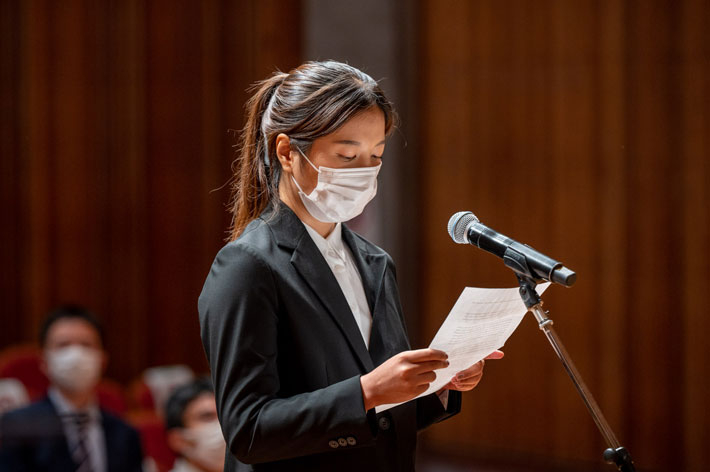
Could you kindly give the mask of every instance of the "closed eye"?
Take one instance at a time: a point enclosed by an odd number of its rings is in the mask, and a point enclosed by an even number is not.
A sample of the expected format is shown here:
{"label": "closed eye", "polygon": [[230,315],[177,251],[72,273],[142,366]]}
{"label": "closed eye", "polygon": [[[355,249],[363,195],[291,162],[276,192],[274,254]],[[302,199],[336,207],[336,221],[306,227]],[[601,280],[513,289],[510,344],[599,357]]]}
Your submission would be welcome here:
{"label": "closed eye", "polygon": [[338,153],[337,155],[341,158],[349,161],[355,159],[357,157],[356,155],[350,156],[343,155]]}

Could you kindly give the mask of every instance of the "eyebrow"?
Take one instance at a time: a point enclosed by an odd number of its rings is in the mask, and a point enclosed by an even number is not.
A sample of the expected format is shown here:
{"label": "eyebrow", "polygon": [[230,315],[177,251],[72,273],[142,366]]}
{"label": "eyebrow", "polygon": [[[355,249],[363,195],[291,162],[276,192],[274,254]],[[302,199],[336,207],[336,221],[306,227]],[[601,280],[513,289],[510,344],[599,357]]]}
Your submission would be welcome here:
{"label": "eyebrow", "polygon": [[[357,141],[351,140],[339,140],[334,143],[339,144],[354,145],[359,146],[361,143]],[[377,146],[384,144],[385,144],[386,140],[382,140],[381,142],[376,145]]]}

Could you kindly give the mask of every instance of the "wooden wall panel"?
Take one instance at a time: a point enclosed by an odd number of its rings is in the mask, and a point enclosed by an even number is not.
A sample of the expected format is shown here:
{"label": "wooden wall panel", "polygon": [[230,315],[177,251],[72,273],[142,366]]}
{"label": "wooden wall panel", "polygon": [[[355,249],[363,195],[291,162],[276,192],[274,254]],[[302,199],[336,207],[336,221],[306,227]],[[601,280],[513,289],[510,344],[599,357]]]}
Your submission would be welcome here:
{"label": "wooden wall panel", "polygon": [[[551,288],[544,297],[558,331],[623,444],[628,445],[641,470],[702,470],[710,435],[708,347],[704,335],[710,331],[705,292],[710,280],[709,153],[710,119],[710,8],[705,1],[422,0],[416,3],[420,48],[413,70],[418,70],[418,147],[410,150],[419,177],[418,240],[419,284],[421,319],[413,337],[428,343],[464,285],[513,286],[516,280],[498,260],[473,248],[452,244],[444,228],[452,212],[474,210],[483,222],[564,261],[580,274],[573,289]],[[107,347],[113,354],[109,375],[128,380],[149,365],[184,361],[200,371],[206,367],[197,332],[196,299],[210,263],[226,234],[229,165],[233,157],[234,130],[240,129],[247,85],[278,67],[285,69],[300,63],[300,1],[118,1],[0,1],[0,207],[4,223],[0,232],[2,319],[0,347],[33,339],[44,312],[58,302],[73,300],[88,304],[104,318],[109,330]],[[506,360],[488,363],[483,384],[466,396],[463,414],[426,432],[422,447],[454,456],[513,459],[573,470],[601,470],[602,441],[554,354],[530,317],[506,346]]]}
{"label": "wooden wall panel", "polygon": [[687,203],[678,209],[682,221],[678,224],[680,255],[682,262],[682,273],[678,274],[683,282],[673,301],[677,307],[671,315],[682,331],[683,341],[678,351],[683,353],[680,360],[683,377],[681,396],[678,401],[683,430],[679,436],[683,438],[683,450],[688,470],[695,469],[701,470],[707,461],[707,445],[710,440],[710,415],[706,404],[710,394],[710,368],[707,335],[710,331],[707,300],[708,290],[707,269],[710,259],[710,214],[709,210],[710,194],[710,77],[708,70],[710,62],[710,42],[708,36],[710,17],[706,1],[685,2],[679,13],[679,22],[683,25],[678,38],[678,54],[681,59],[678,71],[678,86],[682,93],[679,102],[681,123],[678,156],[680,156],[680,200]]}
{"label": "wooden wall panel", "polygon": [[599,52],[597,57],[598,77],[598,115],[597,119],[598,141],[595,146],[597,167],[594,173],[598,180],[598,232],[596,270],[604,274],[596,283],[599,291],[605,295],[598,300],[598,323],[605,328],[597,333],[605,339],[603,349],[598,351],[598,365],[604,367],[599,372],[594,392],[607,417],[616,419],[614,426],[617,437],[628,438],[630,431],[624,419],[626,405],[623,384],[619,381],[628,369],[626,340],[628,326],[624,321],[629,299],[625,296],[628,287],[630,272],[625,260],[619,256],[619,243],[628,240],[627,214],[628,208],[628,190],[625,184],[628,174],[628,167],[625,157],[626,124],[624,110],[625,85],[624,46],[626,28],[624,4],[615,0],[601,2],[597,19],[596,32],[599,38]]}
{"label": "wooden wall panel", "polygon": [[[679,174],[682,168],[678,135],[683,128],[669,121],[680,117],[676,62],[677,16],[676,10],[659,2],[639,2],[630,8],[628,14],[629,33],[627,47],[635,53],[628,58],[629,87],[627,98],[627,111],[634,126],[627,128],[628,158],[632,169],[628,183],[632,200],[627,263],[635,268],[629,275],[637,280],[629,286],[629,298],[633,300],[628,313],[634,344],[629,358],[628,387],[637,392],[628,399],[629,423],[632,434],[629,439],[629,446],[643,451],[642,464],[672,464],[677,454],[659,445],[671,438],[682,443],[681,416],[677,410],[683,386],[682,377],[673,356],[657,356],[658,345],[671,352],[679,352],[682,348],[680,325],[671,318],[682,285],[674,275],[682,268],[678,246],[669,242],[679,240],[678,224],[682,222]],[[655,274],[650,282],[646,274]]]}
{"label": "wooden wall panel", "polygon": [[[4,104],[0,109],[0,176],[12,176],[18,174],[20,163],[15,160],[1,157],[15,155],[21,138],[18,133],[13,111],[19,99],[16,92],[18,88],[19,58],[14,49],[19,40],[19,32],[13,26],[19,19],[18,6],[11,2],[0,2],[0,62],[5,66],[0,69],[0,103]],[[5,265],[14,267],[20,258],[19,251],[20,242],[17,232],[20,215],[20,208],[16,201],[18,186],[16,180],[3,178],[0,187],[0,212],[3,216],[4,223],[0,228],[0,234],[4,243],[0,245],[0,261]],[[20,299],[20,282],[14,274],[7,270],[0,270],[0,286],[7,287],[6,302],[9,306],[16,306]],[[20,332],[23,321],[20,312],[3,312],[3,324],[9,325],[4,329],[11,332]]]}
{"label": "wooden wall panel", "polygon": [[[206,1],[44,2],[2,1],[2,72],[3,97],[2,126],[2,203],[4,227],[1,236],[3,274],[1,346],[35,340],[37,329],[46,311],[60,302],[75,301],[88,305],[102,317],[108,329],[107,348],[112,355],[108,374],[120,380],[130,380],[148,366],[169,363],[185,363],[202,372],[207,368],[199,338],[196,301],[212,260],[224,240],[229,219],[225,210],[234,140],[230,129],[241,129],[246,88],[278,67],[287,69],[300,63],[300,5],[298,1]],[[291,19],[274,27],[276,14]]]}
{"label": "wooden wall panel", "polygon": [[103,121],[107,131],[105,166],[108,179],[106,190],[108,194],[108,218],[105,247],[109,270],[108,277],[110,289],[104,296],[102,309],[113,314],[116,326],[120,325],[124,335],[107,338],[109,352],[127,352],[119,375],[127,376],[139,371],[148,363],[157,363],[148,354],[150,345],[157,343],[153,337],[148,305],[150,296],[148,267],[152,264],[147,243],[149,214],[146,203],[151,190],[146,170],[147,154],[147,88],[145,80],[148,56],[146,47],[147,21],[142,1],[129,1],[113,11],[111,17],[103,20],[106,47],[102,62],[106,64],[105,77],[107,84],[103,92],[109,112]]}
{"label": "wooden wall panel", "polygon": [[[710,439],[710,418],[703,404],[708,395],[707,343],[703,344],[707,314],[701,295],[708,282],[709,203],[708,129],[710,64],[707,1],[536,1],[422,1],[419,6],[421,48],[420,181],[422,200],[421,273],[422,339],[429,341],[463,286],[515,286],[515,278],[497,259],[474,248],[454,245],[443,228],[454,211],[472,210],[487,224],[563,261],[580,275],[572,289],[551,287],[544,297],[559,334],[623,444],[630,448],[640,470],[703,470],[703,447]],[[506,346],[506,360],[488,363],[484,381],[475,392],[466,394],[463,414],[429,431],[424,442],[432,451],[474,457],[513,457],[571,470],[602,470],[601,453],[605,447],[590,417],[533,319],[529,316]]]}

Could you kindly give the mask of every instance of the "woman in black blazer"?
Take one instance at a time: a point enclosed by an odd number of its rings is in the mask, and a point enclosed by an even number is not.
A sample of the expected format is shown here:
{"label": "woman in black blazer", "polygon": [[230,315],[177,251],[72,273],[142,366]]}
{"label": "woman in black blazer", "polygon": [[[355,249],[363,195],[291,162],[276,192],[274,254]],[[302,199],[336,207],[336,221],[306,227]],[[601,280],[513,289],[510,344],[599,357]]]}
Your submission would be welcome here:
{"label": "woman in black blazer", "polygon": [[228,447],[225,471],[413,471],[417,431],[460,411],[461,391],[473,389],[482,376],[482,361],[458,375],[441,391],[377,414],[375,406],[410,400],[426,390],[437,369],[448,365],[446,353],[430,349],[410,350],[398,295],[394,265],[390,255],[340,224],[358,215],[374,194],[386,137],[394,126],[395,113],[375,80],[353,67],[333,61],[307,63],[288,73],[278,73],[258,84],[248,104],[240,154],[235,164],[232,240],[217,254],[199,300],[201,335],[211,369],[220,421]]}

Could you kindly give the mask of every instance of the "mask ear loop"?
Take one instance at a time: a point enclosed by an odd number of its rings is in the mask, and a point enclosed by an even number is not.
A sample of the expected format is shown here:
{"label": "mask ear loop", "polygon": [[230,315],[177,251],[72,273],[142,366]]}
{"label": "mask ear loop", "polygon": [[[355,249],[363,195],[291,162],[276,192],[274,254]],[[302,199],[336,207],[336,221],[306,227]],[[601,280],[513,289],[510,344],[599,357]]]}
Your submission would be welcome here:
{"label": "mask ear loop", "polygon": [[[298,151],[314,169],[316,172],[320,173],[320,170],[313,165],[313,164],[308,158],[301,150],[299,146],[295,146]],[[303,190],[295,178],[295,177],[292,172],[291,175],[292,180],[298,189],[300,193],[304,194],[302,195],[307,195]]]}
{"label": "mask ear loop", "polygon": [[298,151],[306,160],[316,172],[320,173],[320,169],[316,167],[302,151],[299,146],[295,146]]}

